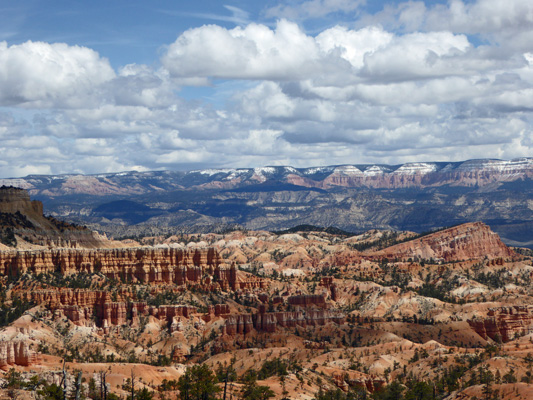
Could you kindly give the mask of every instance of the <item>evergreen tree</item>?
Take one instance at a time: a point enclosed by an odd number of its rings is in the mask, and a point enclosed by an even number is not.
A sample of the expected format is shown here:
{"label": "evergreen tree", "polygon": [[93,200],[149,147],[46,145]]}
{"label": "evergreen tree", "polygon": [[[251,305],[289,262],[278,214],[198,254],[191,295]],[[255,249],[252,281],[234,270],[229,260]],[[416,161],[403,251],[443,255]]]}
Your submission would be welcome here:
{"label": "evergreen tree", "polygon": [[179,399],[183,400],[211,400],[216,399],[216,395],[220,390],[216,385],[216,377],[207,365],[197,365],[187,369],[186,373],[178,380],[178,388],[180,391]]}
{"label": "evergreen tree", "polygon": [[275,396],[275,393],[267,386],[263,386],[259,385],[255,382],[250,382],[243,388],[242,395],[243,400],[267,400],[270,398]]}

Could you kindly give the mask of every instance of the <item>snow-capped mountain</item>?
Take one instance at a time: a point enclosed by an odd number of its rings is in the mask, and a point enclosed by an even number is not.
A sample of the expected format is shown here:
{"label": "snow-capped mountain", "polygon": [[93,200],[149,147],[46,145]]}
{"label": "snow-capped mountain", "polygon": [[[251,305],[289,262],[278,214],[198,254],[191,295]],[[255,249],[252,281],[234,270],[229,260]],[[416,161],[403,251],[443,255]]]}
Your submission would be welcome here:
{"label": "snow-capped mountain", "polygon": [[400,165],[358,164],[297,168],[289,166],[269,166],[257,168],[233,168],[178,171],[126,172],[92,175],[28,176],[24,178],[1,179],[0,184],[28,189],[32,197],[43,202],[46,213],[75,222],[85,224],[114,233],[112,227],[135,226],[136,233],[139,226],[165,228],[209,229],[213,226],[237,224],[252,229],[282,229],[301,224],[332,226],[353,231],[375,228],[388,228],[419,231],[465,222],[484,221],[510,244],[521,244],[533,247],[533,157],[510,160],[483,159],[460,162],[413,162]]}

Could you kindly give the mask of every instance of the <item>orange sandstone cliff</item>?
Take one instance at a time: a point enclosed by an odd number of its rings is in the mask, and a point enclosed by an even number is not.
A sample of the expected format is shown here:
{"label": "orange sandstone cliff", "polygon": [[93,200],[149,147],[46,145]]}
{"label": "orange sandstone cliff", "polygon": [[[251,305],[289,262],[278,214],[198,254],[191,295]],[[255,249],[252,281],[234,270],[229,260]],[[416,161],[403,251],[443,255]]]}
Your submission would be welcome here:
{"label": "orange sandstone cliff", "polygon": [[391,258],[412,258],[441,260],[446,262],[473,259],[477,259],[486,257],[491,259],[498,258],[511,258],[516,254],[502,242],[499,236],[495,233],[486,225],[480,222],[474,222],[460,225],[424,236],[420,238],[386,248],[377,254],[381,256]]}

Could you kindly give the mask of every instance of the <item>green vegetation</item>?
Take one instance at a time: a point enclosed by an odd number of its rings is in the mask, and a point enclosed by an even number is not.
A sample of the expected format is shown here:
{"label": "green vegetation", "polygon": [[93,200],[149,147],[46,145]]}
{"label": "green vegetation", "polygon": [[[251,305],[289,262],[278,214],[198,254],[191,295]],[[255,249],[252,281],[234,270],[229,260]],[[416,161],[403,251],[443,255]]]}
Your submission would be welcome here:
{"label": "green vegetation", "polygon": [[491,288],[503,288],[507,284],[512,282],[511,275],[507,269],[503,268],[496,271],[482,272],[475,273],[474,280],[487,286]]}
{"label": "green vegetation", "polygon": [[315,400],[360,400],[367,399],[368,395],[364,389],[358,390],[355,391],[351,390],[346,393],[339,389],[331,390],[323,391],[325,390],[320,389],[315,398]]}
{"label": "green vegetation", "polygon": [[94,288],[93,279],[95,277],[100,277],[97,274],[81,273],[69,275],[63,275],[60,271],[56,271],[56,272],[44,274],[39,274],[35,276],[35,280],[39,282],[44,283],[49,286],[60,288],[85,289]]}
{"label": "green vegetation", "polygon": [[211,400],[217,398],[217,393],[221,390],[216,386],[217,380],[215,374],[211,371],[207,365],[196,365],[187,369],[185,374],[178,380],[178,388],[180,392],[179,397],[182,400]]}
{"label": "green vegetation", "polygon": [[5,301],[3,295],[0,299],[0,326],[6,326],[19,318],[23,315],[25,311],[35,306],[34,302],[25,301],[17,297],[16,297],[10,302]]}
{"label": "green vegetation", "polygon": [[251,382],[246,384],[243,388],[242,393],[242,400],[266,400],[270,398],[275,396],[275,393],[267,386],[257,385],[257,382]]}

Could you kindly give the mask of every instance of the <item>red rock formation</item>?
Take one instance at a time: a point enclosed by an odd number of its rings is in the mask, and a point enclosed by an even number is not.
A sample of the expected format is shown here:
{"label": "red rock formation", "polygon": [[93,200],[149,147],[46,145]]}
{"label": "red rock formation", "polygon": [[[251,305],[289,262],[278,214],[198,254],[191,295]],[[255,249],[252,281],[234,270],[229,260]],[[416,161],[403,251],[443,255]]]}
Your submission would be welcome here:
{"label": "red rock formation", "polygon": [[335,385],[344,391],[348,391],[350,387],[358,387],[363,388],[372,393],[376,391],[381,389],[386,383],[385,379],[378,377],[374,375],[370,375],[362,373],[355,371],[348,370],[343,372],[337,371],[332,371],[331,376]]}
{"label": "red rock formation", "polygon": [[229,305],[225,304],[216,304],[214,307],[214,312],[215,316],[218,316],[228,314],[230,313],[230,310]]}
{"label": "red rock formation", "polygon": [[267,288],[266,281],[263,279],[246,272],[242,271],[238,271],[233,264],[230,269],[230,284],[232,289],[235,290],[241,289],[246,290],[263,289]]}
{"label": "red rock formation", "polygon": [[154,316],[160,320],[165,320],[170,323],[174,317],[182,317],[189,318],[192,313],[196,313],[197,311],[196,307],[189,306],[183,305],[167,305],[165,306],[153,307],[149,307],[148,311],[150,315]]}
{"label": "red rock formation", "polygon": [[493,340],[507,342],[514,339],[515,337],[533,332],[533,306],[512,306],[508,307],[491,308],[488,313],[487,317],[477,317],[468,321],[471,326],[479,335],[485,339],[489,338]]}
{"label": "red rock formation", "polygon": [[7,275],[17,275],[28,273],[34,274],[60,272],[65,275],[77,273],[90,273],[99,272],[111,279],[157,283],[174,283],[178,285],[197,284],[203,284],[208,278],[210,286],[214,286],[212,275],[220,288],[243,288],[243,284],[237,282],[237,274],[234,266],[227,267],[217,251],[213,248],[188,250],[169,248],[122,248],[120,249],[100,249],[96,250],[62,249],[23,251],[10,251],[0,252],[0,274]]}
{"label": "red rock formation", "polygon": [[320,310],[306,310],[304,311],[280,312],[264,313],[263,311],[253,315],[249,314],[230,315],[226,318],[225,329],[226,334],[231,335],[249,333],[252,329],[263,332],[272,332],[276,331],[277,327],[286,328],[314,326],[320,326],[331,322],[342,325],[345,321],[345,315],[334,311]]}
{"label": "red rock formation", "polygon": [[321,286],[330,289],[330,296],[333,301],[337,301],[337,289],[336,285],[333,281],[333,277],[329,276],[327,277],[322,277],[321,282]]}
{"label": "red rock formation", "polygon": [[111,302],[111,294],[106,291],[102,291],[78,289],[66,289],[62,288],[57,290],[48,289],[44,290],[38,290],[30,292],[31,300],[38,304],[44,304],[52,310],[54,310],[61,306],[70,305],[68,306],[87,307],[94,307],[95,304],[101,304]]}
{"label": "red rock formation", "polygon": [[122,302],[114,302],[110,303],[104,303],[101,308],[97,309],[97,320],[101,320],[101,325],[105,330],[110,327],[113,326],[125,325],[127,322],[127,305]]}
{"label": "red rock formation", "polygon": [[311,306],[325,307],[326,305],[325,299],[324,295],[320,294],[321,295],[302,295],[290,296],[288,299],[288,304],[296,306],[308,307]]}
{"label": "red rock formation", "polygon": [[63,289],[61,290],[39,290],[31,293],[31,299],[36,303],[45,305],[58,316],[65,316],[75,324],[81,326],[90,325],[94,322],[105,330],[113,326],[125,325],[130,322],[138,322],[138,317],[150,315],[169,324],[173,322],[175,317],[189,318],[191,314],[197,311],[195,307],[180,305],[147,306],[145,302],[112,301],[109,292],[101,291]]}
{"label": "red rock formation", "polygon": [[277,319],[274,313],[259,313],[254,316],[253,320],[254,322],[254,328],[259,331],[266,332],[275,332],[277,324]]}
{"label": "red rock formation", "polygon": [[229,315],[227,319],[225,325],[225,333],[232,336],[238,334],[246,334],[252,331],[253,327],[254,328],[251,314],[240,314],[236,315]]}
{"label": "red rock formation", "polygon": [[449,165],[441,169],[433,163],[407,163],[397,168],[390,166],[368,166],[361,168],[349,165],[337,167],[323,180],[314,180],[298,174],[287,174],[286,181],[293,184],[307,187],[330,188],[335,186],[354,187],[393,188],[426,187],[441,186],[450,184],[460,186],[484,186],[496,182],[514,181],[520,179],[525,179],[533,177],[533,163],[531,159],[523,158],[509,161],[495,160],[467,161],[458,166]]}
{"label": "red rock formation", "polygon": [[35,364],[39,361],[39,356],[35,353],[29,349],[28,345],[24,342],[20,341],[8,341],[4,342],[0,342],[0,368],[5,369],[14,365],[27,366]]}
{"label": "red rock formation", "polygon": [[12,187],[2,187],[0,191],[0,212],[9,213],[13,214],[17,212],[30,217],[42,217],[43,213],[43,207],[42,202],[36,200],[32,201],[30,199],[29,193],[25,190]]}
{"label": "red rock formation", "polygon": [[431,234],[422,237],[417,239],[395,245],[387,248],[377,253],[375,255],[392,259],[397,258],[415,258],[428,259],[432,258],[436,260],[451,261],[455,261],[471,259],[477,259],[487,257],[491,259],[498,258],[508,258],[512,257],[516,254],[504,244],[496,233],[492,232],[488,226],[480,222],[464,224]]}

